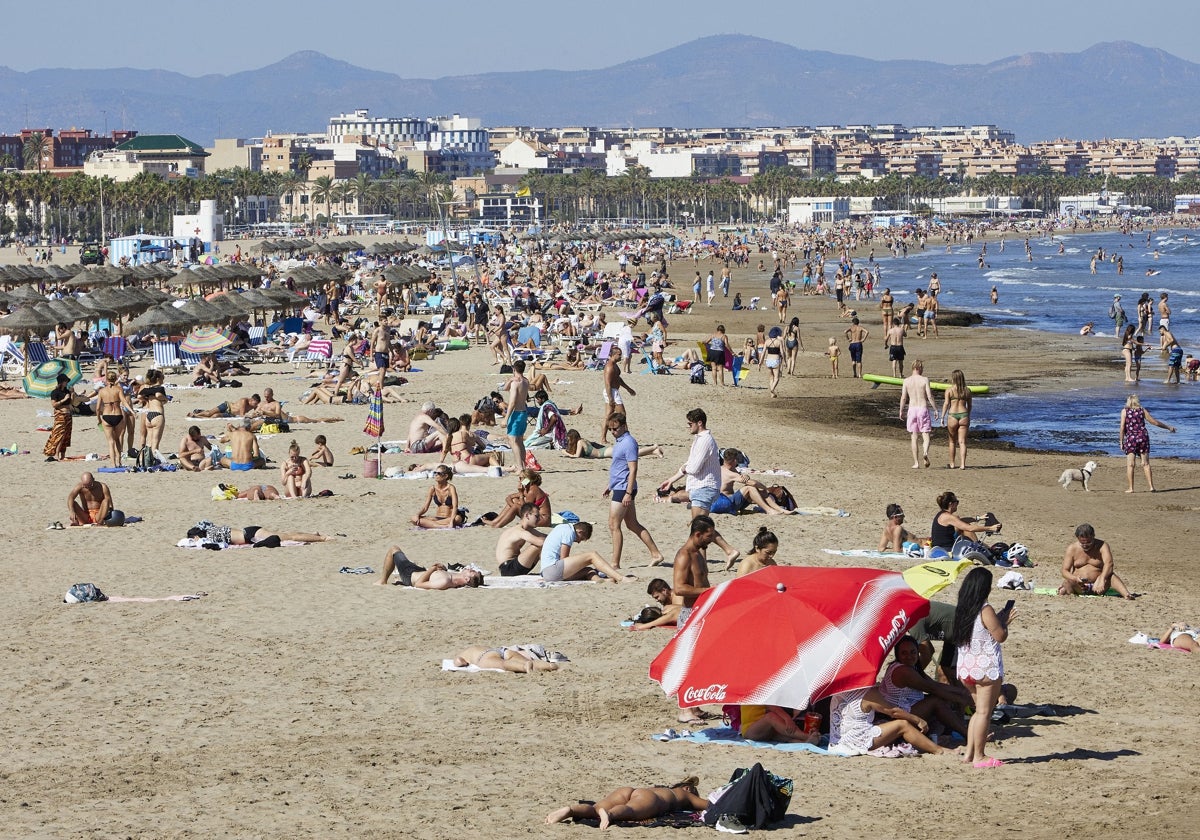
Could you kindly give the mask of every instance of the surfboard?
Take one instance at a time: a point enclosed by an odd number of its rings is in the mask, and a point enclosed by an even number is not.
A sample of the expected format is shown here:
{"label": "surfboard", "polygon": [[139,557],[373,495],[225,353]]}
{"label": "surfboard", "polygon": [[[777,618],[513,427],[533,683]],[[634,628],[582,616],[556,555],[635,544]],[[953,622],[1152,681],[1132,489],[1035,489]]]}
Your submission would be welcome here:
{"label": "surfboard", "polygon": [[[886,384],[899,386],[903,385],[903,379],[895,377],[872,374],[863,374],[862,379],[875,385]],[[989,386],[985,385],[968,385],[968,390],[973,394],[981,395],[989,393]],[[948,383],[936,382],[931,381],[930,386],[931,390],[940,391],[944,391],[950,387]]]}

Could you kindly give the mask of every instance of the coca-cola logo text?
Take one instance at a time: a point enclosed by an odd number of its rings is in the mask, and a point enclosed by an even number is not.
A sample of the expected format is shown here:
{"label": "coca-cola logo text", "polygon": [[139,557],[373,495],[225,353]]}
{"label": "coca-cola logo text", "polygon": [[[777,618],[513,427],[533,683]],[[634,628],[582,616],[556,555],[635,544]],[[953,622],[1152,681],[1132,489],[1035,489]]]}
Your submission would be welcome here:
{"label": "coca-cola logo text", "polygon": [[909,621],[906,611],[901,608],[891,621],[891,629],[887,636],[879,636],[878,641],[884,652],[888,651],[899,638],[907,626]]}
{"label": "coca-cola logo text", "polygon": [[703,703],[714,702],[720,702],[725,700],[727,684],[713,684],[706,687],[698,688],[689,688],[685,690],[683,698],[683,703],[688,703],[699,702]]}

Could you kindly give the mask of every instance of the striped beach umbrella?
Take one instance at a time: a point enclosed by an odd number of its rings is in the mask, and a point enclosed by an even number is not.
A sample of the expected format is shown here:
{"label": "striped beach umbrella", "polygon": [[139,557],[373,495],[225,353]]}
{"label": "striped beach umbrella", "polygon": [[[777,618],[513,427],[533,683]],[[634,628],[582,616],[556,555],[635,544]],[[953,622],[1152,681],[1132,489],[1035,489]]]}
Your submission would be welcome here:
{"label": "striped beach umbrella", "polygon": [[69,376],[68,387],[75,385],[83,378],[78,362],[71,359],[54,359],[38,365],[30,370],[22,380],[24,390],[29,396],[37,398],[49,398],[52,392],[57,386],[57,378],[60,373]]}
{"label": "striped beach umbrella", "polygon": [[229,346],[233,343],[227,332],[210,328],[199,328],[192,331],[180,344],[180,350],[200,355],[216,352]]}

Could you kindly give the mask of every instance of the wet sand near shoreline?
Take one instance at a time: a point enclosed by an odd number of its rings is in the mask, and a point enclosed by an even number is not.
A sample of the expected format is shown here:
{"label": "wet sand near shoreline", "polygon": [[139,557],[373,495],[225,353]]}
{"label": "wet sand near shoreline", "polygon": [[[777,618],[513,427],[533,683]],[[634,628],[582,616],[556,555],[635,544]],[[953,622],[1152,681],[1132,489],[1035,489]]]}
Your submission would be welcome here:
{"label": "wet sand near shoreline", "polygon": [[[0,401],[0,442],[34,452],[0,460],[9,487],[1,526],[9,634],[1,666],[7,711],[0,732],[8,747],[1,807],[10,836],[85,837],[591,837],[590,828],[540,825],[550,809],[626,785],[665,783],[696,773],[704,793],[756,761],[797,781],[787,836],[830,838],[948,833],[980,838],[1008,830],[1030,837],[1189,836],[1200,809],[1178,774],[1191,762],[1200,727],[1188,701],[1200,659],[1126,644],[1136,629],[1156,634],[1174,621],[1200,622],[1200,601],[1186,564],[1195,551],[1200,463],[1153,460],[1158,493],[1124,494],[1124,459],[1102,458],[1089,494],[1054,482],[1082,458],[972,442],[967,471],[946,470],[944,429],[935,429],[931,470],[912,470],[907,436],[895,415],[900,391],[847,378],[829,379],[825,343],[846,328],[832,300],[794,296],[807,351],[772,401],[757,369],[739,390],[689,384],[686,376],[631,375],[630,427],[641,443],[663,443],[667,458],[641,462],[643,488],[664,480],[687,456],[686,410],[703,405],[718,443],[745,449],[756,468],[781,467],[796,473],[783,481],[803,505],[841,507],[850,517],[719,517],[722,534],[744,552],[761,524],[780,536],[780,563],[833,566],[862,563],[820,549],[875,548],[888,502],[901,502],[913,529],[926,534],[939,492],[953,489],[971,514],[994,511],[1005,524],[1003,539],[1025,543],[1038,566],[1028,574],[1039,586],[1056,585],[1063,550],[1078,523],[1089,520],[1114,549],[1118,571],[1141,599],[1066,599],[1021,592],[1004,660],[1023,702],[1069,707],[1079,714],[1018,720],[1001,729],[993,753],[1008,766],[983,772],[947,761],[851,759],[649,740],[676,722],[672,704],[645,674],[669,632],[628,633],[618,623],[649,601],[644,582],[663,573],[627,534],[625,567],[640,577],[638,585],[425,592],[374,586],[374,577],[339,574],[341,566],[380,566],[386,546],[397,542],[418,563],[472,560],[494,570],[495,531],[413,532],[406,523],[422,502],[427,482],[333,478],[364,466],[351,447],[364,445],[365,407],[305,407],[306,414],[346,419],[263,439],[263,450],[278,463],[295,437],[307,454],[315,434],[327,434],[338,464],[314,479],[333,498],[283,502],[213,502],[209,490],[219,481],[279,483],[277,472],[105,476],[121,509],[146,519],[124,529],[43,531],[49,521],[65,519],[65,495],[86,464],[43,464],[36,401]],[[928,375],[942,381],[955,366],[996,390],[1058,388],[1087,377],[1120,376],[1116,353],[1063,336],[984,327],[942,328],[941,339],[908,339],[909,359],[924,358]],[[386,438],[399,438],[425,398],[458,414],[500,383],[482,347],[425,361],[404,391],[415,403],[385,407]],[[539,453],[554,510],[572,510],[598,526],[588,548],[610,552],[603,491],[608,463]],[[173,544],[198,520],[348,534],[335,542],[279,550],[185,551]],[[539,642],[572,658],[560,672],[537,675],[442,673],[439,661],[476,642],[490,644]],[[306,385],[291,366],[268,366],[246,378],[242,391],[173,390],[164,444],[174,446],[188,424],[186,411],[273,386],[291,405]],[[671,319],[672,338],[692,343],[723,322],[735,347],[776,314],[701,307]],[[596,440],[601,424],[596,371],[550,375],[558,404],[586,407],[575,427]],[[642,494],[638,511],[664,553],[673,554],[686,537],[686,512]],[[64,605],[63,591],[84,580],[114,595],[210,594],[189,603]],[[457,478],[454,483],[473,516],[499,507],[513,479]],[[868,372],[889,373],[876,308],[864,301]],[[93,421],[77,417],[72,454],[104,449]],[[733,289],[765,297],[766,275],[739,270]],[[692,275],[688,260],[671,271],[677,283]],[[222,421],[201,421],[203,431],[217,433]],[[416,459],[386,455],[384,467]],[[661,827],[638,836],[676,836]]]}

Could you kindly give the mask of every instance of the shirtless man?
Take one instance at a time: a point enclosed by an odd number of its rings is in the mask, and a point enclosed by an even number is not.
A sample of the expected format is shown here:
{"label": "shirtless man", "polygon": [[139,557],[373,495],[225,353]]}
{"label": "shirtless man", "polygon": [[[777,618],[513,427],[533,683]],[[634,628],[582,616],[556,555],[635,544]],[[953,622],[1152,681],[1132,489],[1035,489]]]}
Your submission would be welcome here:
{"label": "shirtless man", "polygon": [[[686,624],[698,598],[710,588],[705,552],[706,547],[714,541],[716,534],[715,523],[710,516],[697,516],[691,520],[689,536],[674,558],[673,567],[673,595],[682,605],[677,621],[677,635],[686,629]],[[695,723],[707,719],[702,709],[681,709],[677,720],[681,723]]]}
{"label": "shirtless man", "polygon": [[73,329],[67,323],[59,323],[56,327],[56,338],[58,345],[58,353],[57,358],[73,359],[78,360],[78,339]]}
{"label": "shirtless man", "polygon": [[247,471],[257,468],[265,468],[266,463],[258,444],[257,438],[250,428],[253,421],[249,418],[243,418],[241,425],[231,429],[229,433],[231,454],[221,458],[220,464],[233,471]]}
{"label": "shirtless man", "polygon": [[763,483],[737,470],[737,465],[742,457],[741,452],[731,447],[724,450],[721,467],[721,493],[712,508],[712,513],[736,515],[751,504],[757,505],[770,515],[785,515],[797,513],[788,510],[776,502]]}
{"label": "shirtless man", "polygon": [[382,387],[387,370],[390,353],[390,328],[382,321],[378,321],[370,334],[370,346],[378,376],[378,387]]}
{"label": "shirtless man", "polygon": [[113,502],[108,485],[95,480],[91,472],[83,472],[80,481],[69,493],[67,499],[69,520],[71,525],[97,525],[116,526],[124,524],[124,515],[113,509]]}
{"label": "shirtless man", "polygon": [[905,514],[901,506],[896,503],[891,503],[886,507],[887,522],[881,535],[878,551],[882,552],[886,551],[897,553],[903,552],[903,543],[913,538],[904,527]]}
{"label": "shirtless man", "polygon": [[869,331],[862,327],[858,317],[852,317],[851,326],[844,331],[848,343],[848,348],[852,365],[852,377],[857,378],[862,374],[862,365],[863,345],[869,336]]}
{"label": "shirtless man", "polygon": [[224,402],[211,409],[195,409],[189,413],[187,417],[198,418],[243,417],[253,414],[262,402],[261,398],[258,394],[254,394],[249,397],[245,397],[235,400]]}
{"label": "shirtless man", "polygon": [[446,433],[443,427],[431,414],[436,408],[435,404],[431,401],[427,401],[422,406],[421,412],[416,415],[410,423],[408,434],[408,452],[418,454],[439,452],[444,449]]}
{"label": "shirtless man", "polygon": [[396,572],[399,577],[397,584],[425,590],[444,590],[468,587],[475,588],[483,585],[483,575],[475,569],[467,569],[457,572],[450,572],[442,563],[433,563],[429,569],[425,569],[410,561],[398,545],[392,545],[386,550],[383,573],[376,585],[387,585],[392,572]]}
{"label": "shirtless man", "polygon": [[508,411],[506,426],[506,432],[511,444],[515,457],[515,466],[520,469],[526,465],[526,454],[524,441],[529,419],[527,411],[530,383],[524,376],[525,364],[523,360],[517,359],[512,364],[513,374],[503,390],[507,393]]}
{"label": "shirtless man", "polygon": [[518,576],[528,574],[538,562],[546,535],[536,529],[539,512],[537,506],[531,503],[525,503],[520,509],[517,522],[503,531],[497,544],[495,558],[501,576]]}
{"label": "shirtless man", "polygon": [[[912,469],[920,469],[922,461],[926,468],[931,467],[928,455],[932,425],[931,416],[933,401],[929,381],[923,374],[923,361],[917,358],[912,364],[912,374],[903,382],[899,413],[900,420],[905,420],[905,406],[909,406],[906,426],[911,435],[911,447],[914,460]],[[921,439],[922,447],[918,451],[918,435]]]}
{"label": "shirtless man", "polygon": [[211,447],[198,426],[194,425],[188,428],[187,432],[181,441],[177,453],[179,466],[188,471],[205,471],[213,468],[214,463],[209,456]]}
{"label": "shirtless man", "polygon": [[901,378],[904,376],[904,362],[906,353],[904,345],[905,327],[908,312],[910,308],[906,307],[885,334],[884,346],[888,351],[888,357],[891,364],[893,377]]}
{"label": "shirtless man", "polygon": [[1109,544],[1096,538],[1093,526],[1085,522],[1075,529],[1075,541],[1068,546],[1065,553],[1061,573],[1064,581],[1057,591],[1061,595],[1105,594],[1110,587],[1126,600],[1134,600],[1134,596],[1115,572],[1113,556]]}
{"label": "shirtless man", "polygon": [[618,411],[624,412],[624,404],[620,394],[620,389],[624,388],[632,397],[637,394],[623,379],[620,368],[622,353],[620,349],[614,345],[611,350],[609,358],[603,371],[603,395],[606,409],[603,413],[601,443],[607,444],[609,428],[608,419],[612,414]]}

